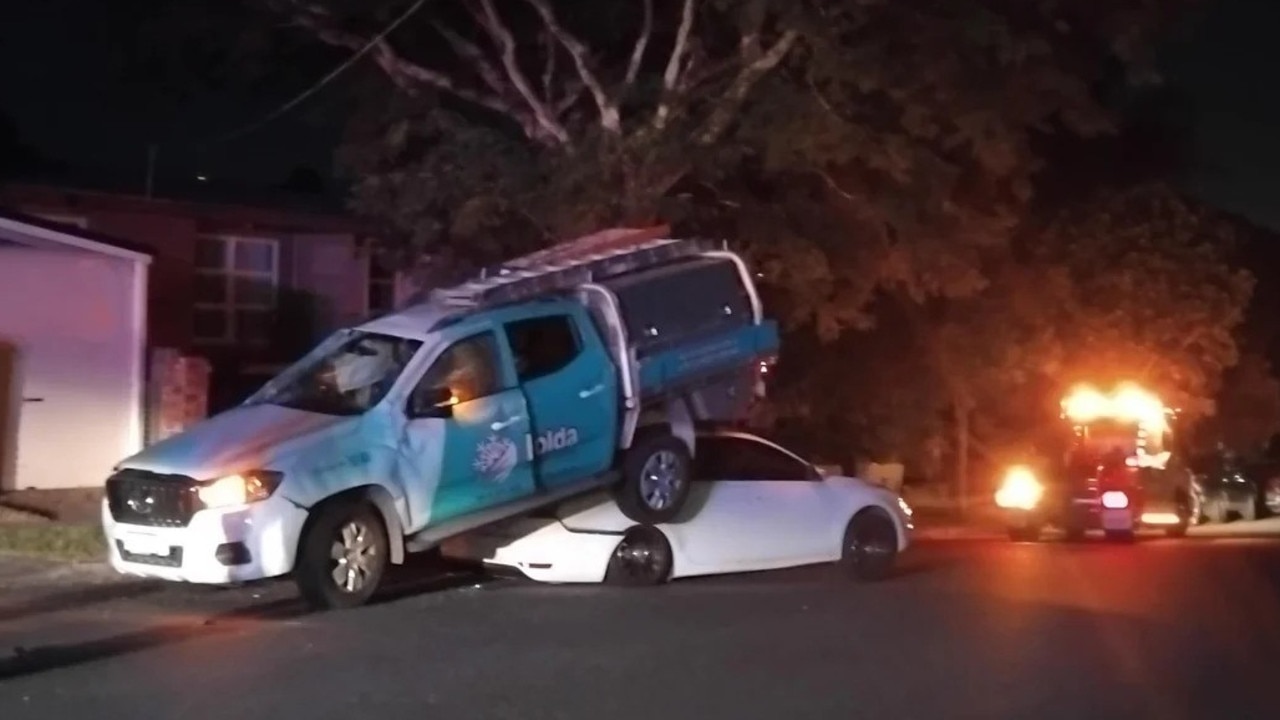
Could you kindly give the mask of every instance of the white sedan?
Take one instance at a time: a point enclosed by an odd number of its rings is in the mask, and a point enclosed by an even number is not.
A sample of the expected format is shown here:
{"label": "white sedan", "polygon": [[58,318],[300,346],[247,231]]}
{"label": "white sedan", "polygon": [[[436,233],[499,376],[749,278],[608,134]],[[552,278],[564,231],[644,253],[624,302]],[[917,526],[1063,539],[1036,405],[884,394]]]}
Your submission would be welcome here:
{"label": "white sedan", "polygon": [[449,559],[516,571],[536,581],[557,583],[592,582],[650,585],[681,577],[766,570],[820,563],[840,563],[855,580],[878,580],[890,574],[897,555],[908,547],[913,526],[909,506],[895,493],[852,477],[827,476],[792,452],[758,436],[738,432],[718,431],[698,435],[694,476],[685,518],[667,525],[641,526],[626,518],[605,492],[577,498],[535,514],[499,523],[444,542],[440,552]]}

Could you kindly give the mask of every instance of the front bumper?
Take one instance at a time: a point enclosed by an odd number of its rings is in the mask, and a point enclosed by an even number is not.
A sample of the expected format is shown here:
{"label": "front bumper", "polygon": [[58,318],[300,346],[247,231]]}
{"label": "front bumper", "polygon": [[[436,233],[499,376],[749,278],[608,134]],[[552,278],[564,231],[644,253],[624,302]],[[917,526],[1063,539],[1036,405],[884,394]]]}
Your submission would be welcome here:
{"label": "front bumper", "polygon": [[105,499],[102,505],[102,520],[112,567],[122,574],[180,582],[217,585],[251,581],[284,575],[292,570],[298,542],[308,512],[277,496],[258,503],[197,511],[185,527],[156,527],[115,522]]}
{"label": "front bumper", "polygon": [[622,538],[621,534],[598,532],[573,532],[556,520],[526,518],[505,523],[447,540],[441,546],[441,552],[446,558],[512,569],[535,581],[554,583],[597,583],[603,581],[611,556]]}

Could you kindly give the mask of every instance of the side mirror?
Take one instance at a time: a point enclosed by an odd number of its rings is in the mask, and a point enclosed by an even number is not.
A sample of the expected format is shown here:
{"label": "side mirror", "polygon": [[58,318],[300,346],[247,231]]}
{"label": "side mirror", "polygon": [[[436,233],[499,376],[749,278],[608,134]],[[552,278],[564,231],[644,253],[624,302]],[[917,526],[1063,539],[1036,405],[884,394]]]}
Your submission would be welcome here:
{"label": "side mirror", "polygon": [[453,416],[453,406],[458,402],[450,389],[445,387],[416,391],[411,396],[409,411],[410,418],[449,418]]}

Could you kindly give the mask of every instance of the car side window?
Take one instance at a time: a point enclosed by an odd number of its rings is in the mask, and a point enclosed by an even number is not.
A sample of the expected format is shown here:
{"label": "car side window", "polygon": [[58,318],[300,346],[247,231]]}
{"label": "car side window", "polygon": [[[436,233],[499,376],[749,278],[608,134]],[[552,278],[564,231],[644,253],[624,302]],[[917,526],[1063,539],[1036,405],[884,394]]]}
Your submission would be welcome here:
{"label": "car side window", "polygon": [[505,328],[516,366],[519,382],[525,382],[553,374],[564,368],[576,358],[581,350],[578,336],[572,319],[567,315],[551,315],[508,323]]}
{"label": "car side window", "polygon": [[457,403],[463,403],[495,394],[503,389],[503,385],[496,340],[493,332],[485,332],[456,342],[442,353],[429,368],[414,389],[410,407],[416,407],[418,398],[429,397],[437,391],[448,388]]}
{"label": "car side window", "polygon": [[794,457],[756,440],[734,437],[699,437],[695,457],[696,477],[701,480],[784,481],[806,481],[812,479],[808,466]]}

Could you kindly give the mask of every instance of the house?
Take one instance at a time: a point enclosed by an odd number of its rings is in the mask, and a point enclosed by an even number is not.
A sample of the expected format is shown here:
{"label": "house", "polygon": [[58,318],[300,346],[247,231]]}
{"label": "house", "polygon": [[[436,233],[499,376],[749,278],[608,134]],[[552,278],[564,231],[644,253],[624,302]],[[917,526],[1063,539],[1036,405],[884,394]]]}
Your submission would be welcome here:
{"label": "house", "polygon": [[213,365],[209,407],[215,411],[233,404],[329,331],[393,308],[396,290],[393,276],[377,267],[361,249],[370,235],[361,223],[343,214],[206,202],[147,198],[140,196],[29,185],[0,187],[0,206],[68,225],[121,238],[148,247],[154,253],[148,297],[150,345],[201,355]]}
{"label": "house", "polygon": [[142,448],[145,394],[147,306],[146,290],[152,254],[146,249],[88,232],[5,211],[0,214],[0,488],[67,488],[100,484],[117,460]]}
{"label": "house", "polygon": [[[147,439],[137,420],[141,379],[152,374],[156,348],[207,359],[211,373],[203,408],[212,413],[234,404],[332,330],[393,308],[398,290],[394,276],[378,268],[362,250],[369,235],[360,223],[342,214],[167,199],[34,185],[0,186],[5,256],[0,274],[0,338],[14,346],[23,371],[20,398],[9,398],[9,424],[0,424],[0,450],[16,425],[20,440],[8,442],[11,472],[0,476],[0,487],[71,487],[100,484],[106,468]],[[90,418],[97,429],[103,417],[129,417],[130,430],[94,431],[98,450],[81,454],[79,446],[63,448],[63,456],[84,457],[84,469],[75,472],[38,469],[40,453],[70,439],[90,419],[59,416],[52,389],[41,383],[76,389],[93,398]],[[97,363],[108,344],[121,357]],[[127,271],[132,295],[118,298]],[[102,380],[96,373],[117,372],[121,379]],[[105,344],[103,350],[89,348],[87,337]],[[134,348],[127,361],[118,345]],[[48,369],[31,376],[33,363]]]}

